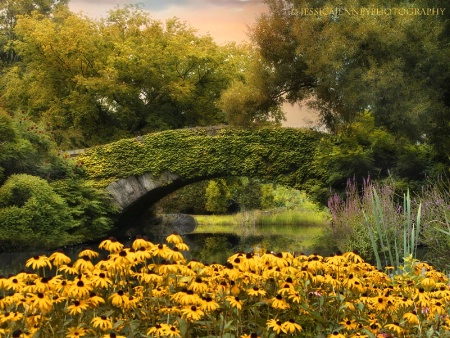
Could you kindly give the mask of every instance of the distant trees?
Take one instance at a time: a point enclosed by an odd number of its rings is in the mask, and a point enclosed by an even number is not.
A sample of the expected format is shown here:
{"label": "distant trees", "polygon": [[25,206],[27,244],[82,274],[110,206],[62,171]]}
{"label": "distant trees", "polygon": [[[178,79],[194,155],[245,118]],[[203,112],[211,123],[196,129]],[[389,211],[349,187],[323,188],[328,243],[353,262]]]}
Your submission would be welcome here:
{"label": "distant trees", "polygon": [[106,19],[97,21],[71,13],[65,8],[57,9],[51,17],[36,12],[18,19],[15,31],[17,38],[14,42],[15,49],[22,60],[21,64],[10,68],[3,78],[2,104],[12,110],[24,110],[35,119],[48,123],[56,134],[58,143],[68,147],[83,147],[159,130],[215,124],[225,122],[225,116],[216,103],[222,92],[238,74],[237,65],[231,61],[239,47],[235,46],[218,46],[210,36],[198,36],[194,30],[177,19],[168,20],[165,24],[150,18],[148,14],[133,6],[125,6],[111,11]]}
{"label": "distant trees", "polygon": [[[431,143],[440,160],[448,161],[450,145],[450,94],[450,27],[448,10],[439,16],[383,15],[349,15],[344,9],[368,7],[439,7],[439,2],[445,8],[444,2],[418,0],[394,2],[383,0],[364,1],[360,0],[342,2],[335,0],[320,1],[298,0],[266,0],[270,10],[261,16],[252,30],[252,36],[261,57],[261,68],[265,71],[259,86],[275,104],[283,101],[298,102],[306,98],[313,100],[314,106],[320,110],[323,122],[333,131],[338,132],[342,126],[352,122],[361,112],[368,110],[374,115],[376,125],[385,127],[387,131],[406,138],[413,142]],[[301,8],[322,9],[328,15],[302,15]]]}

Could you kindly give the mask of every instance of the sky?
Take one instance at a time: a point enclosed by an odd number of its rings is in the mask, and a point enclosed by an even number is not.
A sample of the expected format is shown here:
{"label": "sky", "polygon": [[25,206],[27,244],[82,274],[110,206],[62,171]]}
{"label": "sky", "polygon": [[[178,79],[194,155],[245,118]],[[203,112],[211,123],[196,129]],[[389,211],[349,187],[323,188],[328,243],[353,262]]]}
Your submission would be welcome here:
{"label": "sky", "polygon": [[[185,22],[197,30],[200,35],[209,34],[220,44],[232,41],[241,42],[249,42],[248,28],[256,23],[257,18],[268,9],[263,0],[142,0],[138,1],[130,0],[69,0],[69,7],[74,12],[83,14],[93,18],[105,17],[108,11],[125,4],[140,4],[142,9],[149,11],[152,18],[163,21],[170,18],[176,17]],[[287,121],[283,122],[283,126],[296,127],[311,126],[318,116],[313,111],[303,106],[284,104],[283,109],[286,113]]]}

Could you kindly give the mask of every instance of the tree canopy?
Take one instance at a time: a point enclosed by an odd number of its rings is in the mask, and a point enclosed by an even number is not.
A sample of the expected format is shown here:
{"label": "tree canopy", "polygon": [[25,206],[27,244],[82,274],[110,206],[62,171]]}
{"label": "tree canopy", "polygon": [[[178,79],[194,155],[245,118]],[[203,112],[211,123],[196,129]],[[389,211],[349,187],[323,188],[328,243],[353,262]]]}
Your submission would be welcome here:
{"label": "tree canopy", "polygon": [[363,8],[408,8],[445,7],[444,2],[419,0],[394,2],[385,0],[353,0],[344,2],[335,0],[316,1],[306,0],[266,0],[270,10],[261,16],[252,30],[252,38],[257,46],[267,73],[262,84],[265,92],[269,92],[272,98],[283,101],[298,102],[306,98],[312,99],[314,106],[320,110],[322,119],[332,131],[338,131],[341,126],[353,121],[362,112],[368,110],[374,115],[376,125],[386,127],[388,131],[404,136],[415,142],[432,142],[442,158],[448,160],[450,143],[450,93],[448,84],[450,79],[450,27],[448,19],[448,9],[439,15],[404,15],[396,14],[384,15],[356,14],[350,11],[354,9],[358,12]]}
{"label": "tree canopy", "polygon": [[134,6],[127,6],[110,11],[107,19],[93,20],[73,13],[63,8],[54,12],[53,16],[49,17],[37,12],[19,18],[15,30],[18,37],[14,47],[24,62],[10,69],[3,79],[4,93],[2,99],[4,105],[13,110],[23,109],[36,119],[49,123],[57,134],[59,143],[71,147],[88,146],[159,130],[215,124],[225,121],[225,117],[216,102],[233,77],[237,76],[236,64],[227,59],[237,46],[218,46],[209,35],[199,36],[194,29],[177,19],[171,19],[163,23],[153,19],[145,12]]}

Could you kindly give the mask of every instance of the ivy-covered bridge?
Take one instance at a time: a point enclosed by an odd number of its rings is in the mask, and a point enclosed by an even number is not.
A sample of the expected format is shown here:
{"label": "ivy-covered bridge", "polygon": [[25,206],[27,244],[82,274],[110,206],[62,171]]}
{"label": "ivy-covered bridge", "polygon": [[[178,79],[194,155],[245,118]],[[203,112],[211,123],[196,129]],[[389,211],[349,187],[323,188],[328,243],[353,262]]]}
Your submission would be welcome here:
{"label": "ivy-covered bridge", "polygon": [[317,174],[313,161],[318,142],[324,134],[306,129],[269,128],[249,130],[215,127],[208,128],[180,129],[150,134],[140,137],[122,140],[109,144],[88,149],[77,157],[77,161],[84,166],[89,177],[96,180],[110,192],[115,204],[120,207],[123,218],[129,218],[140,213],[165,196],[186,185],[207,179],[229,176],[238,176],[257,177],[301,189],[307,190],[317,182]]}

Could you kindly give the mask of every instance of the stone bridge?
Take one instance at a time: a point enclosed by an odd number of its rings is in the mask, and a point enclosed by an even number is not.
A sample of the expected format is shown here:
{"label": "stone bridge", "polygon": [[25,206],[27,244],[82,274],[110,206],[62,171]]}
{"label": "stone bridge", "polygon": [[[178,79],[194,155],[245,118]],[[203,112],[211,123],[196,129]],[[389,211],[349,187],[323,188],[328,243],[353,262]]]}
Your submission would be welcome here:
{"label": "stone bridge", "polygon": [[313,164],[317,144],[324,134],[306,129],[270,128],[247,130],[217,127],[172,130],[150,134],[135,138],[125,139],[112,143],[87,149],[77,155],[76,159],[85,169],[88,176],[106,189],[110,194],[114,203],[121,211],[121,218],[131,222],[156,202],[165,196],[186,185],[207,179],[229,176],[240,176],[255,177],[306,190],[317,182],[318,176]]}

